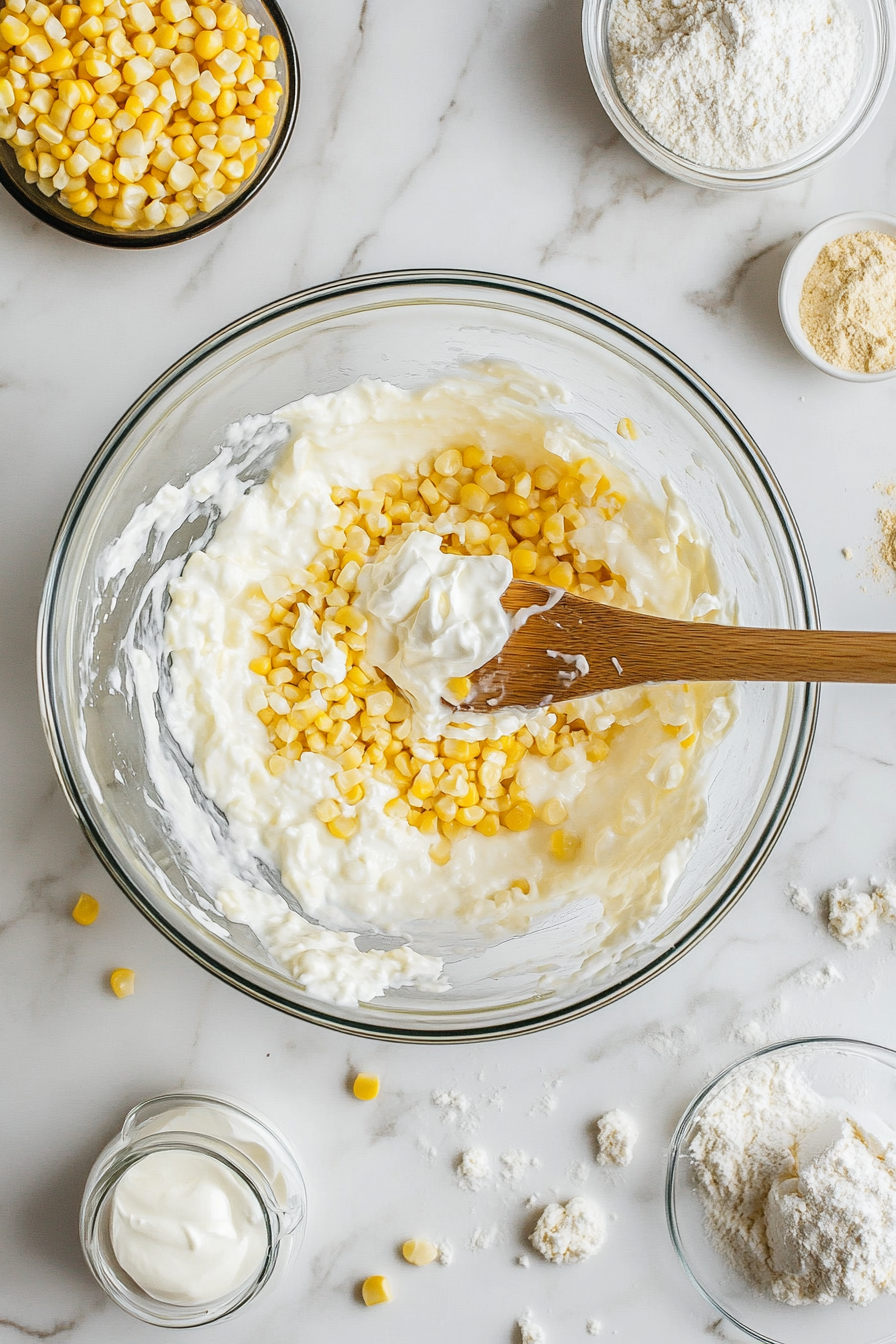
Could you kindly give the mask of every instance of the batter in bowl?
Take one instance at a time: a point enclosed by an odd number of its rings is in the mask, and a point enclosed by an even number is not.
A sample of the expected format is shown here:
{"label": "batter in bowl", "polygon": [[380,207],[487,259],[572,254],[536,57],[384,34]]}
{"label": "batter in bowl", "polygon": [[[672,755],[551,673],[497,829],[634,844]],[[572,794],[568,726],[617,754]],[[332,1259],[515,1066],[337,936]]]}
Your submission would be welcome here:
{"label": "batter in bowl", "polygon": [[562,394],[517,367],[480,367],[411,392],[368,378],[330,395],[306,397],[276,413],[290,436],[268,478],[232,503],[209,542],[171,583],[165,630],[173,684],[164,715],[207,796],[220,808],[243,843],[277,870],[303,913],[276,894],[236,881],[222,885],[216,900],[227,918],[250,925],[275,960],[312,994],[342,1004],[376,996],[390,986],[445,987],[440,959],[412,950],[361,952],[350,929],[411,936],[422,921],[503,938],[574,902],[591,902],[595,942],[617,944],[661,909],[697,841],[706,813],[707,761],[734,717],[732,687],[694,684],[630,688],[523,712],[476,715],[445,704],[462,702],[470,673],[497,652],[510,630],[499,596],[515,574],[622,607],[680,619],[732,619],[706,539],[671,485],[659,501],[561,409]]}

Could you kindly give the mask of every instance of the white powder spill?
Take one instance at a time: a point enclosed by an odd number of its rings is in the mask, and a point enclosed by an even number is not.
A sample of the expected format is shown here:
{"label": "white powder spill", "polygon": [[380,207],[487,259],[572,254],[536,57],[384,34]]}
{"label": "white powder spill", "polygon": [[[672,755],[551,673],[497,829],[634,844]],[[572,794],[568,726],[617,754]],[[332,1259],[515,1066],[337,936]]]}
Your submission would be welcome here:
{"label": "white powder spill", "polygon": [[473,1251],[482,1251],[491,1249],[499,1240],[499,1229],[496,1224],[486,1229],[478,1227],[474,1230],[469,1242],[469,1248]]}
{"label": "white powder spill", "polygon": [[472,1132],[478,1127],[479,1119],[471,1099],[457,1090],[447,1090],[437,1089],[432,1092],[431,1101],[440,1111],[444,1122],[454,1125],[462,1131]]}
{"label": "white powder spill", "polygon": [[517,1323],[519,1332],[520,1344],[545,1344],[546,1337],[542,1328],[534,1320],[531,1309],[527,1308],[525,1312],[518,1318]]}
{"label": "white powder spill", "polygon": [[815,914],[815,903],[813,899],[805,888],[796,884],[792,884],[785,889],[785,894],[795,909],[802,914],[809,915]]}
{"label": "white powder spill", "polygon": [[599,1118],[596,1127],[596,1161],[598,1165],[628,1166],[631,1162],[638,1133],[637,1125],[631,1116],[621,1110],[615,1109],[605,1113]]}
{"label": "white powder spill", "polygon": [[487,1154],[482,1148],[472,1148],[464,1151],[458,1157],[455,1170],[457,1183],[460,1188],[469,1192],[475,1193],[483,1189],[489,1182],[491,1178],[491,1165]]}
{"label": "white powder spill", "polygon": [[502,1180],[513,1185],[518,1184],[526,1173],[530,1170],[541,1166],[540,1160],[519,1149],[513,1149],[500,1154],[501,1174]]}
{"label": "white powder spill", "polygon": [[836,983],[843,981],[843,976],[839,970],[833,963],[828,962],[820,965],[807,965],[797,972],[795,976],[797,983],[808,988],[825,990],[830,988]]}

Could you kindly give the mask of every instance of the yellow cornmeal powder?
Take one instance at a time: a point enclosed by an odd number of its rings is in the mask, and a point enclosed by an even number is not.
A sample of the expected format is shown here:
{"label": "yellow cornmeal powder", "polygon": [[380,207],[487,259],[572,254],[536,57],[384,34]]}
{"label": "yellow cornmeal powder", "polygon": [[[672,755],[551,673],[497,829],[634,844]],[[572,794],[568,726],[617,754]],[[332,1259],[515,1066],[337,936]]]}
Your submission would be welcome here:
{"label": "yellow cornmeal powder", "polygon": [[886,371],[896,367],[896,238],[874,231],[862,231],[840,237],[822,248],[804,283],[799,309],[802,328],[817,353],[830,364],[852,371],[870,373]]}

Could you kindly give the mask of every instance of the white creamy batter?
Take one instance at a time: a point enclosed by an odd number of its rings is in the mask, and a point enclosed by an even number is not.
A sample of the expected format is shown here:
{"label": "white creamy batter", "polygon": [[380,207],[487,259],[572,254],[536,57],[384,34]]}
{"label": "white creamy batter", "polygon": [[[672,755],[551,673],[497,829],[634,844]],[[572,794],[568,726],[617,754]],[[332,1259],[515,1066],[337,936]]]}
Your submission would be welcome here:
{"label": "white creamy batter", "polygon": [[180,1149],[171,1149],[148,1154],[128,1169],[118,1182],[113,1197],[110,1231],[113,1250],[120,1267],[154,1299],[174,1304],[197,1305],[213,1302],[243,1285],[260,1268],[267,1250],[267,1234],[262,1207],[245,1182],[219,1160],[207,1154]]}
{"label": "white creamy batter", "polygon": [[407,696],[415,710],[414,728],[417,735],[429,739],[443,734],[452,716],[442,700],[448,680],[463,677],[484,665],[502,649],[511,631],[511,621],[499,602],[513,575],[511,562],[501,555],[461,556],[443,553],[440,538],[436,533],[416,532],[363,568],[358,576],[359,606],[371,620],[367,646],[367,659],[390,677]]}
{"label": "white creamy batter", "polygon": [[[340,767],[329,755],[309,750],[275,776],[267,766],[272,744],[258,715],[260,679],[248,666],[264,647],[257,632],[273,601],[308,582],[308,566],[335,535],[340,514],[330,487],[368,488],[385,472],[408,474],[452,445],[478,443],[489,455],[510,454],[529,469],[593,459],[624,501],[614,517],[584,506],[572,541],[583,556],[598,557],[626,582],[611,599],[631,608],[686,620],[728,611],[706,540],[671,486],[660,503],[624,473],[574,421],[545,406],[560,395],[520,369],[482,369],[411,392],[367,378],[335,394],[307,397],[275,414],[289,426],[289,440],[266,481],[229,500],[214,536],[171,581],[166,630],[173,690],[163,712],[207,796],[223,811],[238,842],[276,868],[312,923],[280,896],[235,878],[218,882],[217,903],[227,918],[249,924],[273,958],[311,994],[337,1003],[359,1002],[404,984],[429,991],[445,987],[441,959],[407,947],[359,951],[352,931],[363,929],[411,937],[422,929],[467,930],[494,937],[528,929],[534,920],[581,900],[590,903],[594,948],[621,943],[662,907],[691,852],[705,817],[706,762],[732,720],[733,696],[728,687],[667,685],[624,689],[572,702],[567,711],[610,742],[608,758],[594,763],[578,745],[559,773],[536,751],[524,758],[517,777],[534,807],[559,797],[583,845],[570,861],[551,857],[546,826],[489,837],[470,828],[453,843],[451,861],[439,866],[431,856],[432,839],[382,810],[396,791],[384,778],[366,777],[364,798],[348,809],[358,826],[348,841],[332,836],[313,811],[323,798],[339,798],[333,781]],[[526,726],[535,739],[551,730],[552,710],[451,715],[440,703],[439,687],[487,661],[506,638],[507,620],[498,601],[511,569],[502,555],[447,556],[438,543],[463,542],[470,513],[453,505],[426,532],[400,527],[358,575],[359,607],[368,613],[368,656],[407,693],[424,732],[482,743]],[[299,620],[291,638],[303,664],[339,681],[346,666],[331,636]]]}

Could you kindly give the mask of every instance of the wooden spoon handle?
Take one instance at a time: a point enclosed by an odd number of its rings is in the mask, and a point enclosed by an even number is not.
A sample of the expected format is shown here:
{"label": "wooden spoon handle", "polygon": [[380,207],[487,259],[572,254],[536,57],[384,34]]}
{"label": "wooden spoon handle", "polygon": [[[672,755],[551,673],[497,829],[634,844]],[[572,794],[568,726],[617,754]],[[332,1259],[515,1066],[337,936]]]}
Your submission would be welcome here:
{"label": "wooden spoon handle", "polygon": [[[625,649],[619,685],[653,680],[684,681],[730,680],[748,681],[896,683],[896,634],[875,632],[769,630],[674,621],[646,616],[634,622],[627,613],[617,613],[625,618],[617,631]],[[616,609],[603,608],[599,642],[608,650],[613,640]],[[599,668],[589,659],[595,674]]]}
{"label": "wooden spoon handle", "polygon": [[479,711],[507,705],[533,706],[644,683],[738,681],[896,683],[896,633],[761,629],[671,620],[633,612],[545,588],[530,581],[514,580],[501,600],[508,611],[528,615],[499,655],[477,673],[466,705]]}

